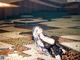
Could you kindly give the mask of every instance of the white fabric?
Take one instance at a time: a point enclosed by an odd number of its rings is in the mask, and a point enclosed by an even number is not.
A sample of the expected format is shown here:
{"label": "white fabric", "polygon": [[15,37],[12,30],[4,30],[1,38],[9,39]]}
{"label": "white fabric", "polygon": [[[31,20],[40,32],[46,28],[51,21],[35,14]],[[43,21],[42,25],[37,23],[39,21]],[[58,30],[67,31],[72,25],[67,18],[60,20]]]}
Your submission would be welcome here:
{"label": "white fabric", "polygon": [[41,32],[40,37],[41,39],[46,42],[53,45],[55,42],[55,40],[51,38],[44,36]]}
{"label": "white fabric", "polygon": [[56,60],[61,60],[61,59],[60,55],[56,55],[58,56],[55,56]]}
{"label": "white fabric", "polygon": [[41,40],[37,40],[37,42],[38,46],[43,47],[44,47],[44,45]]}

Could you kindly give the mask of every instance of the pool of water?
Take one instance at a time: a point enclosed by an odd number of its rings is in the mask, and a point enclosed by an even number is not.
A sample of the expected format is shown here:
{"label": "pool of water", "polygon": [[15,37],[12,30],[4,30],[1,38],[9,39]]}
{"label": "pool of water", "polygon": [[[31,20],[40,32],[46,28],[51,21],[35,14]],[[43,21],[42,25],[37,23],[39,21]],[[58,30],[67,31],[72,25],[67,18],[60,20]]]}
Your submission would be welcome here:
{"label": "pool of water", "polygon": [[49,12],[43,11],[45,12],[34,12],[33,11],[32,16],[38,18],[40,17],[44,19],[49,19],[47,20],[51,19],[60,18],[65,16],[69,16],[69,13],[68,12],[64,12],[63,11],[61,12],[54,11],[54,12],[47,11]]}

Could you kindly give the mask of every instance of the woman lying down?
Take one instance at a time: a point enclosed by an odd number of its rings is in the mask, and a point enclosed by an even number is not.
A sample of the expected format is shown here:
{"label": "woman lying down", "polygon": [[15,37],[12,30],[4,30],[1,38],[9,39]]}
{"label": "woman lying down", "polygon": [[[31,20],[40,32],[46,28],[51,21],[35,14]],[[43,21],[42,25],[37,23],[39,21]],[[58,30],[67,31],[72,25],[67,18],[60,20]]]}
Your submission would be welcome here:
{"label": "woman lying down", "polygon": [[43,33],[43,29],[41,27],[37,26],[36,25],[33,29],[32,33],[33,35],[33,40],[35,41],[36,45],[39,49],[40,50],[45,53],[47,54],[45,55],[50,55],[55,57],[56,59],[57,60],[61,60],[61,56],[64,52],[65,54],[65,51],[62,47],[57,44],[56,44],[55,40],[49,37],[44,35]]}

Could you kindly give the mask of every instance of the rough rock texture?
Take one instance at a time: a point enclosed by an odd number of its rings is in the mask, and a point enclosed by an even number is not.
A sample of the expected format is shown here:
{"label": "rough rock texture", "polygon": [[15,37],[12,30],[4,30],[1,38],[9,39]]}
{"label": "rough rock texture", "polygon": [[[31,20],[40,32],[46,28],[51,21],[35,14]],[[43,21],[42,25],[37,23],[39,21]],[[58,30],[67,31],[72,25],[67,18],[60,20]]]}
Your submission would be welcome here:
{"label": "rough rock texture", "polygon": [[62,60],[80,60],[80,52],[74,51],[75,50],[70,50],[65,53],[67,54],[62,55]]}
{"label": "rough rock texture", "polygon": [[0,55],[7,55],[9,53],[10,49],[0,49]]}
{"label": "rough rock texture", "polygon": [[19,51],[20,52],[25,51],[30,49],[30,48],[20,45],[16,45],[15,50]]}

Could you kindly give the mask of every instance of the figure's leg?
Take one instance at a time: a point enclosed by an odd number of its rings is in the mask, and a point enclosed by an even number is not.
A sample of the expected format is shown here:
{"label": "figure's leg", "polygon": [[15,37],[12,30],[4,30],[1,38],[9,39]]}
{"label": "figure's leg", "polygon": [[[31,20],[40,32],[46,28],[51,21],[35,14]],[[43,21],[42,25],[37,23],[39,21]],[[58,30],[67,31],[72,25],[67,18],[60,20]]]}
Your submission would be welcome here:
{"label": "figure's leg", "polygon": [[63,52],[62,53],[62,48],[61,50],[59,46],[55,44],[55,46],[54,44],[52,48],[56,59],[57,60],[61,60],[61,56]]}
{"label": "figure's leg", "polygon": [[46,55],[49,56],[50,55],[47,49],[46,48],[42,48],[42,52]]}
{"label": "figure's leg", "polygon": [[55,55],[56,60],[61,60],[61,56],[59,55]]}
{"label": "figure's leg", "polygon": [[47,49],[49,53],[52,57],[56,57],[54,56],[54,52],[52,48],[51,47]]}

